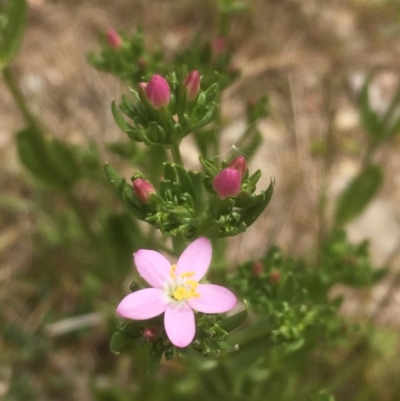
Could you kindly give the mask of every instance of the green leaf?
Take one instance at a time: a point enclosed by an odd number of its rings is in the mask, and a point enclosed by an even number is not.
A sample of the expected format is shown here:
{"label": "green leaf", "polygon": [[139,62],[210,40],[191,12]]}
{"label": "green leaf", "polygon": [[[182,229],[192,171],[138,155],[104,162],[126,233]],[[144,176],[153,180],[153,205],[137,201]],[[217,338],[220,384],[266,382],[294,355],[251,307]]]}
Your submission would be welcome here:
{"label": "green leaf", "polygon": [[242,311],[234,315],[228,317],[224,319],[218,323],[219,327],[221,328],[227,332],[229,332],[235,329],[245,322],[244,321],[248,318],[248,303],[245,299],[244,301],[245,309]]}
{"label": "green leaf", "polygon": [[381,170],[379,167],[370,165],[366,167],[359,175],[354,178],[347,188],[343,191],[338,200],[335,218],[337,224],[340,225],[347,223],[361,214],[362,212],[377,193],[382,183],[383,178]]}
{"label": "green leaf", "polygon": [[361,119],[364,127],[371,140],[376,143],[383,139],[379,137],[381,137],[383,129],[382,123],[377,113],[371,108],[369,100],[369,91],[370,79],[367,79],[364,84],[359,95],[358,99],[358,103],[360,114]]}
{"label": "green leaf", "polygon": [[161,361],[162,356],[164,351],[164,349],[161,342],[157,342],[152,345],[146,370],[148,374],[152,375],[156,372]]}
{"label": "green leaf", "polygon": [[116,123],[123,132],[128,132],[132,131],[133,127],[125,121],[125,120],[121,115],[115,103],[115,101],[113,101],[111,105],[112,114]]}
{"label": "green leaf", "polygon": [[309,399],[309,401],[335,401],[335,397],[330,395],[325,391],[323,390],[318,393],[318,395],[314,396]]}
{"label": "green leaf", "polygon": [[256,220],[268,205],[272,197],[274,189],[275,181],[274,177],[271,176],[270,184],[266,191],[263,191],[262,194],[263,196],[257,199],[261,199],[254,204],[253,203],[248,207],[239,212],[241,216],[241,222],[244,222],[246,225],[248,227],[256,221]]}
{"label": "green leaf", "polygon": [[130,335],[120,332],[115,332],[112,336],[110,342],[110,349],[115,355],[119,354],[122,347],[135,340],[135,338]]}
{"label": "green leaf", "polygon": [[80,176],[80,169],[70,148],[60,141],[53,138],[49,142],[49,147],[50,155],[56,169],[59,173],[60,177],[58,178],[64,180],[64,187],[71,187],[76,181]]}
{"label": "green leaf", "polygon": [[109,163],[106,163],[104,167],[105,173],[110,183],[120,198],[122,199],[122,195],[125,182],[127,181],[119,175],[113,168]]}
{"label": "green leaf", "polygon": [[17,148],[20,159],[27,169],[37,178],[46,184],[56,188],[61,188],[61,182],[60,178],[49,160],[45,141],[41,138],[37,132],[35,133],[33,128],[27,128],[17,133]]}
{"label": "green leaf", "polygon": [[173,166],[178,176],[181,187],[182,192],[187,192],[194,200],[195,198],[195,191],[193,183],[189,174],[185,169],[183,166],[177,164],[173,164]]}
{"label": "green leaf", "polygon": [[135,199],[132,193],[132,187],[126,183],[125,177],[123,178],[106,162],[104,169],[107,177],[110,183],[113,187],[119,197],[124,203],[128,210],[137,218],[141,220],[144,220],[146,216],[146,212],[140,206]]}
{"label": "green leaf", "polygon": [[[17,54],[21,46],[25,30],[28,9],[26,0],[9,0],[8,5],[6,8],[6,13],[5,18],[7,22],[0,32],[0,69],[4,68]],[[2,17],[4,13],[0,13]]]}

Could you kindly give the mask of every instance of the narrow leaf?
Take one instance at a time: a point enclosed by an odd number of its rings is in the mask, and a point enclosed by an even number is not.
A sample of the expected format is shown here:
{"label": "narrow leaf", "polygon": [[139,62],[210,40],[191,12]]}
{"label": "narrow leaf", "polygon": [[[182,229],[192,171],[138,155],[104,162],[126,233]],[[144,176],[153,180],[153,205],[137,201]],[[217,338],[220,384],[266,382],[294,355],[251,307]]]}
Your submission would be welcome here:
{"label": "narrow leaf", "polygon": [[362,212],[377,193],[382,183],[382,173],[380,168],[376,166],[368,166],[356,177],[353,180],[347,188],[343,191],[338,200],[335,219],[337,224],[339,225],[347,223],[361,214]]}

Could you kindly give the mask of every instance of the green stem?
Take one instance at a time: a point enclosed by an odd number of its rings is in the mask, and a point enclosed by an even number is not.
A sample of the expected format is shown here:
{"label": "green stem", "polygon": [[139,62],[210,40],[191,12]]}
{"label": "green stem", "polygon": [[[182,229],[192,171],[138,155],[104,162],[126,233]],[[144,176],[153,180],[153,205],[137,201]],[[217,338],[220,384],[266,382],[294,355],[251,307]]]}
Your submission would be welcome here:
{"label": "green stem", "polygon": [[76,198],[74,194],[70,191],[65,191],[64,193],[67,200],[70,205],[74,210],[79,218],[83,229],[94,245],[98,245],[99,244],[99,240],[97,236],[93,231],[91,227],[85,211],[82,208],[81,204]]}
{"label": "green stem", "polygon": [[179,145],[175,144],[173,146],[172,144],[170,148],[172,155],[172,156],[174,163],[178,164],[182,166],[183,166],[183,163],[179,147]]}
{"label": "green stem", "polygon": [[30,111],[27,105],[23,95],[15,80],[11,71],[9,67],[5,67],[2,71],[3,78],[19,109],[29,127],[31,127],[31,135],[33,135],[37,144],[40,149],[41,154],[43,159],[46,161],[49,159],[47,147],[44,140],[43,132],[41,129],[40,125],[34,116]]}
{"label": "green stem", "polygon": [[27,123],[34,128],[39,128],[36,120],[26,105],[26,103],[22,93],[19,88],[15,81],[12,73],[9,67],[5,67],[2,71],[3,76],[4,80],[10,91],[19,109],[23,115]]}

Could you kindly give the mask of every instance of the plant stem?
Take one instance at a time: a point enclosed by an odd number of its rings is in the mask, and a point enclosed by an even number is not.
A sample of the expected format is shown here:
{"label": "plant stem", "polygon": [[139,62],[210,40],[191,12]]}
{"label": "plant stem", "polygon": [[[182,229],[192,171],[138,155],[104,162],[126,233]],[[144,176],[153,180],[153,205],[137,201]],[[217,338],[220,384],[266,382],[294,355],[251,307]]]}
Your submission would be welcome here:
{"label": "plant stem", "polygon": [[48,151],[44,139],[40,125],[37,120],[31,112],[28,107],[21,91],[14,79],[13,74],[9,67],[5,67],[2,71],[3,78],[20,111],[29,127],[32,128],[30,132],[35,138],[36,143],[40,148],[41,153],[43,158],[47,160],[48,158]]}
{"label": "plant stem", "polygon": [[77,200],[75,196],[70,190],[64,192],[66,198],[71,207],[73,208],[80,220],[83,229],[89,238],[93,243],[94,245],[98,245],[99,244],[99,240],[97,236],[93,231],[90,225],[89,221],[85,212],[82,208],[81,203]]}
{"label": "plant stem", "polygon": [[26,105],[24,97],[21,91],[15,81],[12,73],[9,67],[5,67],[2,71],[3,78],[9,89],[19,109],[23,115],[27,123],[32,127],[37,128],[38,123]]}
{"label": "plant stem", "polygon": [[170,148],[171,150],[172,156],[174,163],[178,164],[183,166],[183,163],[179,147],[179,145],[175,144],[173,146],[172,144]]}

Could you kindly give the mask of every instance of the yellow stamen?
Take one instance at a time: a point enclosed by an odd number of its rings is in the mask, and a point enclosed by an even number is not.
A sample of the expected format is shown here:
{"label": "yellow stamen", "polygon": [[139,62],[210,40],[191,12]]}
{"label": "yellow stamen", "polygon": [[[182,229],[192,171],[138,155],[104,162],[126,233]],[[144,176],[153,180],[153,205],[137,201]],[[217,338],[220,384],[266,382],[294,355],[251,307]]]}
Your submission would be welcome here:
{"label": "yellow stamen", "polygon": [[[199,298],[200,294],[196,291],[198,284],[196,280],[186,279],[182,285],[180,285],[173,291],[172,296],[178,301],[185,300],[194,297]],[[195,274],[192,272],[187,272],[180,275],[181,278],[191,277]],[[171,267],[171,273],[170,271],[171,278],[175,279],[176,277],[175,271],[176,267],[174,264],[175,268]]]}
{"label": "yellow stamen", "polygon": [[180,276],[181,278],[190,277],[194,276],[195,273],[193,272],[184,272],[186,273],[182,273]]}
{"label": "yellow stamen", "polygon": [[171,265],[170,273],[170,277],[173,279],[176,279],[176,268],[177,268],[176,264],[172,264],[174,265]]}

